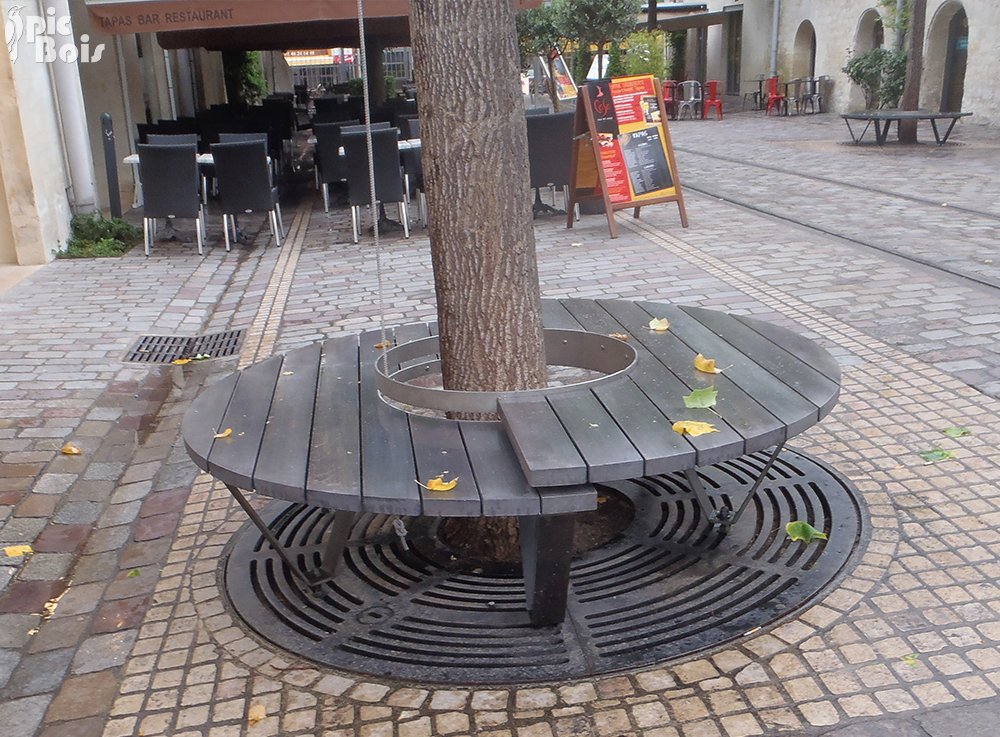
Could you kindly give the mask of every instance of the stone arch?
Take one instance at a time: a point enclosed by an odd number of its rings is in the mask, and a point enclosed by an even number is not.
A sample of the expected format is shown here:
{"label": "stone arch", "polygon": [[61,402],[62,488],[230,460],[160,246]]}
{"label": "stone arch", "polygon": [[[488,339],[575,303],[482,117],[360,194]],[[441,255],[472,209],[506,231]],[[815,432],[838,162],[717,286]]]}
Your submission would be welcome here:
{"label": "stone arch", "polygon": [[937,10],[928,27],[924,58],[922,106],[932,110],[961,109],[967,58],[969,26],[965,9],[960,2],[949,0]]}
{"label": "stone arch", "polygon": [[[885,33],[881,16],[876,9],[868,9],[860,16],[854,37],[851,57],[858,56],[874,49],[884,46],[885,40]],[[865,104],[864,96],[860,87],[854,83],[850,83],[849,104],[849,109],[854,110],[864,109]]]}
{"label": "stone arch", "polygon": [[816,44],[816,35],[812,23],[808,20],[803,20],[796,33],[793,47],[792,68],[792,78],[798,78],[815,76]]}

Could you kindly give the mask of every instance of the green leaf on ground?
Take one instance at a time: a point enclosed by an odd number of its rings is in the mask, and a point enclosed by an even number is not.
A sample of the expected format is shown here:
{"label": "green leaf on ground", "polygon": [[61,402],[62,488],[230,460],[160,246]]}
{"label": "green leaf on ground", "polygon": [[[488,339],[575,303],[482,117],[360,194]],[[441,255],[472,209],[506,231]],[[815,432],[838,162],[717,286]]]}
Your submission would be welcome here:
{"label": "green leaf on ground", "polygon": [[710,387],[694,390],[688,395],[682,398],[687,408],[710,408],[715,406],[718,390]]}
{"label": "green leaf on ground", "polygon": [[803,541],[810,544],[814,539],[827,540],[828,538],[826,534],[819,531],[807,522],[799,520],[786,523],[786,532],[792,541]]}
{"label": "green leaf on ground", "polygon": [[972,434],[971,431],[964,427],[955,426],[944,429],[940,432],[951,438],[956,438]]}
{"label": "green leaf on ground", "polygon": [[136,577],[140,576],[141,572],[138,568],[133,568],[125,575],[130,578],[135,577]]}
{"label": "green leaf on ground", "polygon": [[901,656],[900,660],[908,666],[912,667],[916,666],[919,656],[917,653],[912,653],[905,655]]}
{"label": "green leaf on ground", "polygon": [[956,456],[950,451],[939,448],[934,448],[930,450],[918,452],[918,454],[925,462],[925,464],[930,464],[941,461],[952,459]]}

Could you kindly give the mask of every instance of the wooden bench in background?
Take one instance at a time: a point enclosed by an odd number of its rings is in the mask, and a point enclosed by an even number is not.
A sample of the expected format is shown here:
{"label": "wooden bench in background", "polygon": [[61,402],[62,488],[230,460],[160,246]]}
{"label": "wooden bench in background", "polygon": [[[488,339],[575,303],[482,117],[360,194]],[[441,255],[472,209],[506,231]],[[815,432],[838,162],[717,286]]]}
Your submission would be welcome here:
{"label": "wooden bench in background", "polygon": [[[891,109],[884,110],[868,111],[841,114],[848,128],[854,144],[860,143],[870,127],[874,122],[876,143],[884,146],[892,123],[907,120],[930,120],[937,144],[942,145],[947,141],[955,125],[960,118],[971,116],[973,112],[948,112],[906,111]],[[851,125],[851,120],[867,122],[859,135],[855,135],[854,131]],[[936,123],[940,120],[951,120],[942,137]]]}

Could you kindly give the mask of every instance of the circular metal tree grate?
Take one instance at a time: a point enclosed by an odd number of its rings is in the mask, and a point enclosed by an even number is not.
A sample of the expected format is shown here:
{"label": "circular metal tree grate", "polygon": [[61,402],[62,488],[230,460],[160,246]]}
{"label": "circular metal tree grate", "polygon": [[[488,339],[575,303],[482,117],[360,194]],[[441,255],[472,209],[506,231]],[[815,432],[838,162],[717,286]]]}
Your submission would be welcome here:
{"label": "circular metal tree grate", "polygon": [[[528,622],[520,567],[462,561],[438,541],[435,519],[409,519],[408,547],[404,548],[385,515],[362,515],[356,523],[340,574],[315,596],[303,588],[249,523],[235,536],[222,563],[225,586],[237,615],[263,638],[317,663],[370,675],[438,683],[518,683],[570,679],[653,664],[719,645],[793,612],[833,583],[850,564],[866,533],[860,496],[846,480],[807,456],[786,449],[774,465],[744,516],[725,536],[709,524],[681,475],[658,476],[600,486],[603,495],[624,494],[635,508],[634,523],[608,543],[574,558],[567,620],[560,626],[533,629]],[[275,503],[264,516],[304,569],[318,568],[323,540],[335,513],[327,510]],[[737,507],[766,462],[766,454],[756,454],[699,471],[714,503]],[[783,527],[792,520],[804,520],[829,534],[829,542],[790,542]]]}

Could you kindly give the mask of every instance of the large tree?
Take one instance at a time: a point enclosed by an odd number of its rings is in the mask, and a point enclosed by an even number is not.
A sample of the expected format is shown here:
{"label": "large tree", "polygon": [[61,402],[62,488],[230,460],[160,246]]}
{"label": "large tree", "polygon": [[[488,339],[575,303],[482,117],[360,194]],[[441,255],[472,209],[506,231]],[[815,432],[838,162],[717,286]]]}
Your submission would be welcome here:
{"label": "large tree", "polygon": [[563,35],[569,38],[579,39],[583,42],[596,45],[598,53],[598,75],[603,77],[603,50],[610,43],[616,43],[635,30],[643,0],[554,0],[553,6],[559,28]]}
{"label": "large tree", "polygon": [[[430,213],[429,231],[436,292],[444,386],[452,390],[507,391],[542,387],[547,382],[528,170],[526,125],[519,83],[518,44],[513,10],[508,0],[411,0],[411,35],[418,95],[425,183]],[[467,536],[493,540],[500,553],[516,546],[513,522],[481,518],[468,521],[476,527]]]}
{"label": "large tree", "polygon": [[[926,17],[926,0],[912,0],[909,24],[909,39],[905,82],[900,103],[901,110],[917,110],[919,105],[919,97],[922,75],[924,32]],[[917,143],[917,120],[898,122],[899,141],[905,143]]]}

